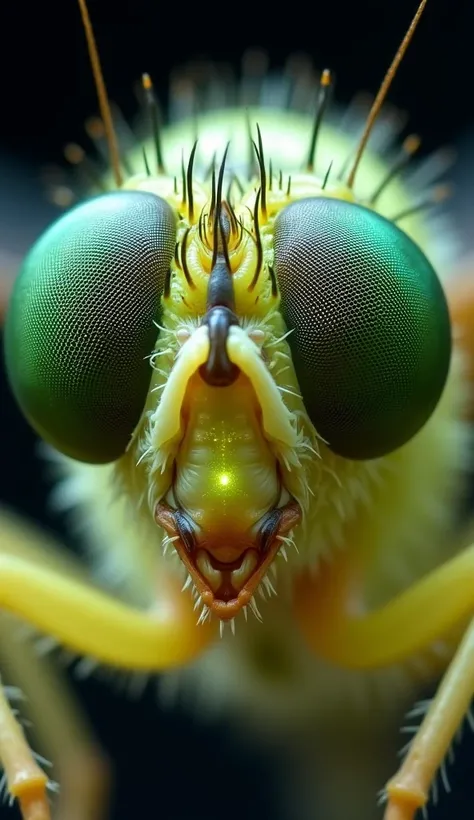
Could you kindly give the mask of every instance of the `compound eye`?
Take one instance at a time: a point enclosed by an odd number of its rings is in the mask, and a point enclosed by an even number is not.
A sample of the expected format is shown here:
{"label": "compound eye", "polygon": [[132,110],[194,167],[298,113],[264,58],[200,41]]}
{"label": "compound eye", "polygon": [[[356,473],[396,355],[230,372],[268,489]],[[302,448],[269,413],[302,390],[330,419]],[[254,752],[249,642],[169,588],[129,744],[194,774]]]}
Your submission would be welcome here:
{"label": "compound eye", "polygon": [[102,195],[79,205],[55,222],[39,239],[28,255],[15,285],[6,321],[5,344],[7,370],[13,391],[26,417],[41,436],[64,454],[78,460],[96,464],[114,461],[124,453],[143,410],[152,371],[146,356],[152,352],[158,332],[153,322],[160,319],[161,298],[176,242],[176,217],[170,206],[154,194],[135,191],[120,191]]}
{"label": "compound eye", "polygon": [[419,247],[394,224],[365,207],[330,198],[310,198],[291,203],[276,218],[274,239],[275,271],[281,295],[280,309],[288,328],[293,331],[288,338],[294,365],[307,413],[316,429],[334,452],[349,459],[369,459],[383,456],[405,444],[422,428],[433,412],[442,394],[449,368],[451,352],[451,329],[446,299],[435,271]]}

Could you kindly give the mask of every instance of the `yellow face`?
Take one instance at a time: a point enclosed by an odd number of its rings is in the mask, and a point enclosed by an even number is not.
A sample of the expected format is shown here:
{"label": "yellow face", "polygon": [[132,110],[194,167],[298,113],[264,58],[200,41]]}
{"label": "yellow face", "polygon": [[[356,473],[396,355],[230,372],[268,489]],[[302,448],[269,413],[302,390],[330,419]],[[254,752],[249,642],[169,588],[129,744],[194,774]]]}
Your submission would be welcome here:
{"label": "yellow face", "polygon": [[[427,424],[444,390],[450,362],[450,323],[438,277],[414,238],[423,241],[416,218],[405,217],[406,232],[394,225],[398,212],[410,211],[411,202],[396,181],[380,187],[384,166],[370,154],[357,188],[344,182],[344,167],[353,147],[338,130],[321,124],[328,76],[323,73],[321,106],[316,121],[287,112],[231,110],[201,118],[199,144],[192,144],[193,123],[165,131],[157,173],[150,173],[146,145],[144,173],[122,181],[119,190],[95,198],[70,211],[41,238],[28,257],[13,300],[5,338],[11,381],[24,412],[43,437],[68,456],[89,463],[116,463],[115,475],[141,515],[151,516],[178,554],[202,607],[201,621],[213,614],[226,621],[254,603],[257,589],[273,590],[268,572],[277,554],[302,547],[302,561],[315,561],[306,534],[317,526],[321,537],[341,526],[359,491],[379,463],[404,447]],[[404,146],[409,157],[414,143]]]}
{"label": "yellow face", "polygon": [[[286,330],[278,310],[280,297],[273,268],[273,227],[277,214],[293,199],[287,178],[262,195],[261,178],[252,178],[245,191],[234,198],[231,184],[227,184],[227,199],[221,198],[225,169],[223,163],[207,184],[194,182],[179,195],[173,192],[174,179],[165,176],[130,179],[126,187],[167,198],[178,218],[177,243],[163,300],[164,350],[171,348],[170,355],[163,358],[160,340],[156,351],[160,368],[151,390],[163,387],[158,405],[152,392],[148,406],[152,414],[137,442],[146,441],[143,468],[151,478],[149,499],[156,522],[168,532],[202,601],[204,617],[211,612],[223,619],[230,619],[251,603],[260,583],[270,584],[266,574],[283,541],[300,521],[307,498],[301,486],[301,469],[297,481],[291,479],[288,460],[301,467],[298,451],[311,444],[284,401],[279,385],[298,399],[298,387],[284,338]],[[295,185],[302,193],[321,195],[321,183],[312,175],[300,175]],[[284,378],[273,377],[279,361]],[[289,361],[282,369],[281,357]]]}
{"label": "yellow face", "polygon": [[[213,614],[225,621],[252,606],[259,586],[271,595],[273,587],[268,572],[278,552],[303,548],[302,529],[326,504],[344,506],[351,503],[350,493],[327,476],[352,471],[361,483],[372,465],[407,442],[429,417],[443,389],[449,363],[449,324],[442,290],[428,261],[407,235],[357,201],[354,192],[334,176],[305,171],[282,172],[269,179],[263,141],[258,130],[260,172],[246,183],[232,175],[242,158],[235,149],[226,172],[226,145],[220,145],[225,158],[202,180],[196,180],[191,159],[181,188],[172,175],[138,176],[126,181],[125,189],[150,193],[169,202],[177,220],[176,246],[164,287],[160,335],[151,359],[154,371],[144,412],[131,447],[118,466],[129,487],[147,485],[148,509],[170,538],[187,572],[186,587],[192,585],[202,606],[201,621]],[[443,362],[424,397],[401,392],[399,412],[383,408],[382,422],[370,411],[375,402],[381,405],[405,377],[411,379],[419,365],[431,371],[434,357]],[[297,203],[314,209],[314,224],[323,230],[310,248],[305,213],[297,213],[295,223],[286,229],[285,221]],[[360,220],[353,259],[322,247],[324,240],[336,244]],[[412,344],[415,349],[425,332],[423,351],[408,358],[408,368],[389,365],[394,345],[400,344],[400,361]],[[381,373],[387,384],[378,394],[363,385],[369,372]],[[354,315],[346,316],[331,282],[354,300]],[[336,441],[327,440],[311,414],[319,409]],[[318,400],[318,381],[304,371],[313,361],[324,395]],[[299,345],[309,347],[309,358],[295,366]],[[422,422],[408,410],[414,400],[421,402]],[[396,242],[402,247],[395,260],[385,251]],[[362,319],[371,311],[382,315],[376,322]],[[415,293],[427,284],[429,299]],[[408,329],[419,310],[419,328]],[[357,369],[359,358],[363,359],[354,380],[346,374]],[[348,424],[339,407],[346,400]],[[434,353],[434,335],[444,340]],[[402,318],[407,306],[413,318]],[[392,320],[393,333],[383,331]],[[284,127],[284,117],[272,127]],[[297,262],[286,260],[296,252]],[[373,287],[366,298],[367,281]]]}

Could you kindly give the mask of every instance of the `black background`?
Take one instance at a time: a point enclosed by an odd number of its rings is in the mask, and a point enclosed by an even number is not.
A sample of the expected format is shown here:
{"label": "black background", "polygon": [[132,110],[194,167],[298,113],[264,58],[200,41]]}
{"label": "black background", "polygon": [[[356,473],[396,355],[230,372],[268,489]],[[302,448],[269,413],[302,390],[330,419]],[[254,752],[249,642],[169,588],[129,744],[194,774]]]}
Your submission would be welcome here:
{"label": "black background", "polygon": [[[157,89],[166,90],[170,68],[201,55],[238,65],[243,50],[258,45],[268,50],[272,64],[280,65],[291,52],[303,51],[313,56],[316,66],[328,66],[336,72],[339,99],[348,100],[359,88],[375,91],[414,13],[415,4],[410,0],[382,4],[377,2],[337,3],[249,4],[248,10],[240,3],[171,3],[137,0],[116,5],[110,0],[91,0],[90,8],[110,96],[119,101],[127,113],[133,103],[131,87],[144,70],[151,72]],[[42,162],[56,159],[64,140],[78,138],[81,120],[95,109],[95,96],[76,1],[59,2],[19,4],[2,12],[4,41],[1,58],[2,94],[2,143],[18,155]],[[461,128],[474,121],[470,101],[472,85],[471,23],[468,0],[429,0],[427,9],[390,94],[390,100],[411,113],[413,130],[421,131],[429,149],[457,136]]]}
{"label": "black background", "polygon": [[[279,66],[292,51],[308,51],[318,67],[329,66],[337,73],[337,98],[345,103],[360,88],[375,92],[414,12],[414,2],[300,3],[197,2],[193,4],[137,0],[119,5],[110,0],[91,0],[90,7],[109,91],[127,115],[133,115],[136,103],[131,87],[144,70],[150,72],[160,93],[166,97],[170,68],[202,55],[238,66],[243,50],[258,45],[267,48],[272,65]],[[2,44],[0,52],[0,242],[20,254],[54,214],[43,197],[39,172],[43,165],[60,160],[63,145],[70,140],[83,141],[83,120],[96,110],[96,99],[78,9],[74,0],[6,4],[0,13]],[[115,760],[117,783],[112,819],[159,817],[168,820],[195,818],[279,817],[270,771],[234,744],[224,726],[203,727],[198,720],[182,713],[165,713],[158,708],[152,686],[140,704],[135,704],[96,681],[75,684],[102,741]],[[461,196],[457,203],[474,199],[468,187],[474,176],[469,161],[469,128],[474,126],[472,24],[468,0],[431,0],[388,98],[411,113],[410,130],[422,133],[426,153],[445,143],[461,144]],[[0,476],[0,499],[62,533],[65,524],[46,510],[47,487],[34,456],[35,437],[18,415],[2,375],[1,391],[2,469]],[[474,806],[471,767],[474,762],[474,744],[468,735],[450,777],[454,792],[429,817],[468,817]]]}

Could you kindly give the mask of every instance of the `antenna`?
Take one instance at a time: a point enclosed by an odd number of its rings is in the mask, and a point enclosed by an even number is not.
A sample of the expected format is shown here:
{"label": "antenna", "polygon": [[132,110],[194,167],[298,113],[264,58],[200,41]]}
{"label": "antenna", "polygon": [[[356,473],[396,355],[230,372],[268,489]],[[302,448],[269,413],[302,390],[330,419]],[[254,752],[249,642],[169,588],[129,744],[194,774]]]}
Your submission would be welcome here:
{"label": "antenna", "polygon": [[324,69],[321,75],[319,97],[310,144],[307,160],[307,165],[306,169],[310,174],[314,171],[316,147],[319,131],[323,120],[329,97],[329,94],[332,82],[332,76],[329,69]]}
{"label": "antenna", "polygon": [[165,173],[160,135],[159,112],[157,102],[154,93],[152,80],[149,74],[145,73],[142,76],[142,84],[145,94],[146,104],[148,108],[152,130],[152,134],[155,150],[157,170],[161,174]]}
{"label": "antenna", "polygon": [[98,51],[88,10],[86,0],[78,0],[84,30],[97,94],[98,98],[100,111],[104,126],[110,157],[111,165],[115,180],[118,187],[122,184],[122,176],[120,166],[120,158],[117,140],[113,124],[110,105],[105,85]]}
{"label": "antenna", "polygon": [[416,13],[394,58],[383,80],[368,116],[364,130],[357,149],[354,161],[347,182],[349,188],[353,187],[355,176],[368,141],[371,132],[385,99],[390,86],[401,62],[412,39],[417,26],[427,2],[427,0],[421,0]]}

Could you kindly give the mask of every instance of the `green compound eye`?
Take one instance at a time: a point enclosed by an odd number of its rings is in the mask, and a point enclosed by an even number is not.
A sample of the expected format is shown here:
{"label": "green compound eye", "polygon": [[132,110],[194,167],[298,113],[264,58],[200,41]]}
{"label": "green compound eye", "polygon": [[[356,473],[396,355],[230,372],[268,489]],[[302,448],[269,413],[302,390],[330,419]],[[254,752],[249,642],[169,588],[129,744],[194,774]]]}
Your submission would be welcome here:
{"label": "green compound eye", "polygon": [[77,460],[98,464],[114,461],[124,453],[144,407],[152,371],[146,355],[152,352],[158,332],[153,322],[160,318],[161,299],[176,241],[176,218],[170,206],[154,194],[135,191],[120,191],[102,195],[76,207],[53,224],[36,243],[26,259],[15,286],[8,313],[5,331],[6,366],[12,389],[26,417],[39,434],[61,452]]}
{"label": "green compound eye", "polygon": [[330,198],[311,198],[293,202],[278,215],[275,225],[275,271],[281,295],[280,309],[288,328],[293,331],[288,338],[296,373],[307,412],[317,431],[337,454],[350,459],[370,459],[385,455],[409,441],[426,423],[440,399],[448,373],[451,353],[451,330],[447,304],[439,281],[432,267],[418,246],[390,221],[361,206]]}

